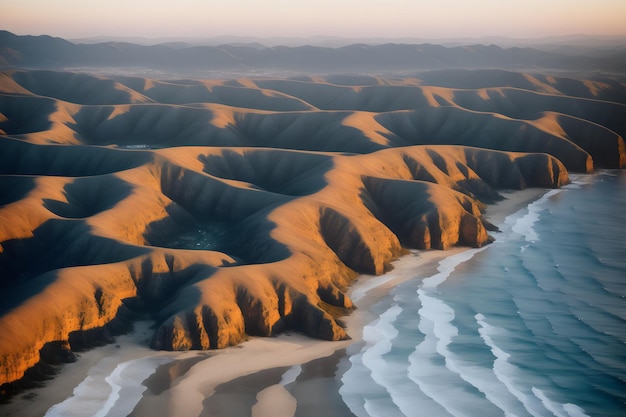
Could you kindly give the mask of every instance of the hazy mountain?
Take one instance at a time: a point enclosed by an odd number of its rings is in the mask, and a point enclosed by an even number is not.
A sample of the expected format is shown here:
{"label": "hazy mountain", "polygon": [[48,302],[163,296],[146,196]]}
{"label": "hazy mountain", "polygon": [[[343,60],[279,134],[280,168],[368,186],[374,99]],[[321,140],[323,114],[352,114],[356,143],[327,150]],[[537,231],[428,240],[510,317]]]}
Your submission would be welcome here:
{"label": "hazy mountain", "polygon": [[574,34],[570,35],[527,38],[511,38],[503,36],[461,37],[434,38],[412,37],[349,37],[327,36],[295,37],[266,37],[227,35],[204,37],[159,37],[155,38],[132,36],[96,36],[92,37],[68,39],[71,43],[80,44],[92,44],[110,42],[123,42],[144,45],[170,44],[182,44],[200,46],[217,46],[227,44],[260,44],[266,47],[281,46],[297,47],[306,45],[328,47],[340,47],[358,43],[373,45],[379,45],[391,43],[412,44],[422,44],[427,43],[450,47],[480,44],[486,45],[493,44],[503,47],[532,47],[538,49],[549,49],[557,47],[586,47],[602,49],[626,48],[626,37],[622,36]]}
{"label": "hazy mountain", "polygon": [[0,34],[0,65],[11,68],[73,68],[106,67],[147,68],[164,71],[287,71],[305,73],[334,73],[339,72],[362,73],[413,72],[421,70],[464,68],[471,69],[495,68],[508,69],[545,69],[623,72],[626,68],[626,49],[617,47],[599,49],[592,44],[578,46],[563,44],[550,50],[522,47],[503,48],[494,44],[488,45],[445,46],[432,44],[391,43],[376,45],[359,43],[338,47],[316,46],[283,46],[265,47],[259,43],[237,42],[215,46],[176,42],[147,45],[126,42],[74,43],[63,39],[46,36],[19,36],[3,30]]}

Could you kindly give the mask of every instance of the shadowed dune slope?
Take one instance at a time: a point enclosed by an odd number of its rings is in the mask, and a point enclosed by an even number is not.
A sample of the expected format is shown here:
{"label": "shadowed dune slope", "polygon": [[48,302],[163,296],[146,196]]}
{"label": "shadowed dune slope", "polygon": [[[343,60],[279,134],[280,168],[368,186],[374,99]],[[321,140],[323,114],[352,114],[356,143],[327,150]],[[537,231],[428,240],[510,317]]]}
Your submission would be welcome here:
{"label": "shadowed dune slope", "polygon": [[542,74],[531,74],[500,70],[473,71],[465,70],[440,70],[420,74],[420,80],[422,84],[449,88],[466,89],[479,89],[499,87],[509,87],[552,94],[559,94],[568,96],[603,100],[623,103],[626,96],[626,87],[624,83],[608,77],[601,77],[592,80],[576,78],[565,76],[558,76]]}
{"label": "shadowed dune slope", "polygon": [[422,79],[387,79],[365,76],[337,76],[282,79],[198,80],[163,81],[126,77],[107,78],[81,74],[44,71],[11,71],[0,75],[0,332],[0,385],[37,376],[37,364],[52,356],[105,341],[126,321],[140,314],[156,320],[152,347],[175,350],[220,348],[238,343],[248,335],[269,336],[290,328],[327,341],[348,338],[337,317],[354,307],[345,292],[357,273],[382,274],[405,248],[445,249],[458,245],[478,247],[490,243],[490,224],[481,216],[485,205],[500,200],[499,189],[552,188],[568,183],[568,170],[587,172],[599,167],[620,168],[625,166],[623,86],[614,83],[503,72],[451,72],[443,79],[427,73]]}
{"label": "shadowed dune slope", "polygon": [[[430,144],[455,144],[519,152],[544,152],[557,156],[570,170],[586,172],[596,167],[620,167],[624,165],[623,151],[626,128],[626,107],[621,84],[495,71],[451,72],[448,84],[461,85],[463,75],[470,86],[477,85],[478,89],[422,85],[427,82],[414,79],[387,80],[357,77],[352,84],[363,80],[367,85],[351,85],[346,77],[220,81],[183,81],[163,82],[133,78],[120,78],[115,82],[83,75],[57,73],[46,71],[23,72],[15,71],[4,75],[0,90],[4,94],[0,103],[0,129],[8,135],[35,143],[66,143],[111,146],[147,145],[152,147],[197,146],[225,147],[246,146],[336,152],[367,153],[390,147]],[[80,105],[84,100],[68,100],[81,92],[88,97],[92,105]],[[111,96],[128,98],[126,104],[111,105]],[[591,97],[594,91],[598,97],[610,96],[624,99],[620,101],[606,101]],[[36,91],[31,95],[14,93],[19,88]],[[556,87],[578,83],[576,88]],[[71,88],[73,78],[81,87]],[[435,75],[426,73],[424,77],[427,81]]]}

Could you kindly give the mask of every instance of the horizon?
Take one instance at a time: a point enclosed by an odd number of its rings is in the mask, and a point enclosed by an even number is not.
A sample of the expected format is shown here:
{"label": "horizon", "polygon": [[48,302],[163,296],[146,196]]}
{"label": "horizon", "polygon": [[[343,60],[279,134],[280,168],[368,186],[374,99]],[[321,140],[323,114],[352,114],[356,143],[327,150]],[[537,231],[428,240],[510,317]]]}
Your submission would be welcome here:
{"label": "horizon", "polygon": [[[263,36],[231,34],[225,34],[201,36],[152,36],[130,35],[98,35],[79,37],[68,37],[45,33],[17,33],[9,30],[8,32],[18,36],[48,36],[65,40],[75,43],[85,42],[92,43],[114,41],[136,43],[149,45],[172,42],[207,43],[224,41],[228,42],[269,42],[263,46],[283,45],[288,46],[305,46],[310,40],[315,44],[337,44],[346,45],[362,43],[368,44],[403,43],[415,44],[420,43],[460,44],[474,42],[478,44],[482,42],[491,42],[504,41],[504,44],[535,44],[566,43],[588,40],[606,40],[610,42],[626,42],[626,35],[595,35],[584,33],[577,33],[549,36],[525,37],[510,37],[502,35],[489,35],[458,37],[407,37],[340,36],[326,35],[294,36]],[[284,44],[275,43],[285,41]]]}
{"label": "horizon", "polygon": [[0,327],[0,416],[214,416],[294,417],[463,416],[477,410],[486,415],[626,416],[626,391],[614,389],[626,376],[626,284],[626,222],[626,28],[614,23],[626,16],[626,0],[525,2],[439,0],[323,1],[303,5],[285,0],[212,2],[182,0],[166,9],[161,0],[90,2],[71,0],[0,0]]}
{"label": "horizon", "polygon": [[383,4],[373,1],[361,2],[347,0],[340,3],[324,0],[311,4],[293,4],[284,0],[269,0],[261,4],[249,4],[244,0],[233,0],[227,4],[212,6],[193,0],[183,0],[174,7],[164,2],[138,1],[128,5],[120,0],[113,0],[104,4],[88,4],[74,0],[60,0],[53,4],[40,0],[5,0],[3,18],[0,18],[0,27],[19,35],[47,35],[69,39],[83,39],[103,37],[158,39],[203,39],[224,37],[305,39],[316,38],[364,39],[422,39],[426,40],[473,39],[500,37],[512,40],[526,40],[582,36],[619,38],[626,36],[626,28],[622,23],[626,10],[626,2],[615,0],[600,0],[592,3],[556,1],[547,4],[539,0],[532,0],[517,4],[505,4],[492,0],[476,0],[470,5],[458,0],[441,0],[435,4],[424,1],[388,0]]}

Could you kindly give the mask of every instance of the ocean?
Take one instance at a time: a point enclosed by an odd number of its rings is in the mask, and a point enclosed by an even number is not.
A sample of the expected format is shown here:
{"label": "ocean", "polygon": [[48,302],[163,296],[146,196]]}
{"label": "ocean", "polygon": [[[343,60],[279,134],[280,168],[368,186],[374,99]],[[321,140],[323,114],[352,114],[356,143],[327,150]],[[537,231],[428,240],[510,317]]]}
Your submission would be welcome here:
{"label": "ocean", "polygon": [[551,190],[527,207],[506,218],[492,244],[456,254],[441,261],[436,274],[424,277],[417,270],[414,278],[399,285],[372,308],[373,318],[363,329],[363,340],[342,360],[339,393],[352,414],[359,417],[436,416],[626,416],[626,170],[572,176],[572,183],[558,190]]}
{"label": "ocean", "polygon": [[[626,170],[572,176],[572,184],[545,193],[541,198],[503,220],[493,243],[482,248],[452,251],[433,268],[415,268],[410,261],[385,276],[371,277],[351,293],[358,306],[364,295],[375,294],[374,304],[360,311],[363,338],[333,350],[335,354],[297,363],[288,356],[306,347],[287,334],[279,342],[293,347],[280,359],[265,341],[250,353],[236,347],[214,355],[149,351],[145,346],[129,345],[133,335],[119,337],[117,342],[138,353],[124,356],[125,349],[106,348],[109,352],[88,371],[87,377],[74,388],[72,396],[49,409],[46,416],[129,416],[175,415],[179,416],[370,417],[435,417],[546,416],[569,417],[626,416]],[[251,369],[211,390],[205,379],[220,371],[223,362],[244,363]],[[141,335],[149,333],[150,322],[135,330]],[[395,273],[403,278],[392,288]],[[416,250],[407,257],[424,255]],[[316,342],[334,345],[341,342]]]}

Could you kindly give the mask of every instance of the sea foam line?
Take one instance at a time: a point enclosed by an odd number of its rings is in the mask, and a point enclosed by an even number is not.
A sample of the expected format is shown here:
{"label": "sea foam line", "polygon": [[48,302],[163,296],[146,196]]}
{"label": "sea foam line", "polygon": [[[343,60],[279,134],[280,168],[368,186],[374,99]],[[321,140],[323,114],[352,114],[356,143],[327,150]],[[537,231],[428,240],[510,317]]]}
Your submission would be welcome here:
{"label": "sea foam line", "polygon": [[[409,375],[422,389],[449,412],[456,415],[463,415],[467,409],[465,405],[459,408],[458,404],[476,405],[479,401],[474,397],[468,397],[462,388],[459,394],[454,393],[455,404],[448,402],[450,395],[442,396],[430,387],[427,376],[434,371],[441,378],[453,378],[454,375],[481,392],[489,403],[501,410],[505,416],[512,416],[528,412],[535,414],[526,397],[517,391],[510,380],[506,380],[502,373],[502,364],[511,365],[506,361],[508,354],[493,345],[487,344],[496,358],[493,369],[478,367],[465,361],[450,350],[449,346],[458,334],[458,330],[452,323],[455,317],[454,309],[438,298],[436,287],[445,281],[458,265],[469,260],[487,247],[466,252],[441,263],[438,274],[428,279],[417,292],[421,303],[419,328],[425,336],[425,340],[419,345],[410,357],[411,364]],[[430,364],[432,360],[436,361],[438,356],[444,359],[446,367],[442,368]],[[488,325],[483,321],[478,323],[484,328]],[[478,319],[485,318],[479,313]],[[481,335],[484,341],[486,335]],[[451,372],[446,377],[446,372]],[[424,380],[420,381],[421,376]]]}
{"label": "sea foam line", "polygon": [[468,261],[474,257],[478,253],[489,247],[484,245],[484,247],[475,249],[469,249],[441,260],[437,268],[438,273],[430,277],[423,279],[421,288],[426,289],[434,289],[446,280],[455,269],[459,265]]}
{"label": "sea foam line", "polygon": [[[425,296],[421,289],[418,293],[423,306],[420,312],[420,318],[419,329],[425,336],[424,340],[420,343],[409,357],[410,365],[407,372],[409,379],[413,381],[427,397],[443,408],[447,414],[455,416],[470,416],[465,410],[464,404],[468,404],[474,400],[473,396],[459,388],[455,380],[456,375],[452,374],[449,369],[436,365],[437,354],[444,356],[445,345],[457,334],[456,328],[448,323],[454,318],[454,312],[446,305],[431,297]],[[447,386],[446,390],[440,389],[443,385]]]}
{"label": "sea foam line", "polygon": [[350,297],[355,303],[362,299],[368,292],[372,290],[382,286],[396,278],[395,274],[390,273],[376,279],[370,279],[365,283],[357,287],[350,295]]}
{"label": "sea foam line", "polygon": [[366,411],[365,396],[371,394],[372,384],[368,384],[367,389],[365,387],[369,379],[367,368],[360,362],[362,353],[358,353],[349,357],[350,366],[341,378],[342,386],[338,389],[343,401],[353,414],[359,417],[366,417],[370,414]]}
{"label": "sea foam line", "polygon": [[[480,389],[480,376],[474,377],[469,376],[470,369],[461,365],[459,361],[447,347],[458,334],[458,329],[451,324],[455,317],[455,312],[451,307],[436,297],[436,288],[447,279],[457,266],[472,259],[476,254],[487,248],[483,248],[468,250],[440,261],[437,274],[423,280],[422,286],[416,291],[423,307],[419,310],[420,319],[419,328],[426,338],[420,343],[409,357],[410,365],[408,371],[408,376],[420,389],[424,393],[448,413],[457,416],[467,415],[468,405],[476,403],[476,397],[468,393],[453,381],[458,378]],[[448,388],[444,391],[440,390],[431,382],[435,379],[440,383],[448,379]],[[431,363],[438,357],[443,357],[447,368],[442,368]],[[490,401],[499,408],[506,408],[493,397]],[[483,388],[483,394],[490,398],[491,386],[489,390]],[[437,378],[431,378],[436,374]]]}
{"label": "sea foam line", "polygon": [[[431,316],[432,333],[431,340],[427,340],[421,343],[434,343],[434,347],[431,351],[441,351],[446,361],[446,365],[465,381],[473,385],[483,393],[491,403],[505,411],[506,415],[512,415],[511,410],[522,406],[501,384],[491,370],[487,370],[483,373],[477,374],[472,377],[467,375],[467,370],[476,371],[476,367],[469,367],[459,363],[449,350],[447,346],[459,332],[451,323],[454,318],[454,311],[444,303],[437,304],[437,298],[428,296],[455,270],[457,266],[469,260],[479,252],[488,247],[478,249],[468,250],[449,257],[439,262],[436,274],[423,280],[419,295],[422,301],[426,300],[426,309],[422,308],[420,312],[424,317]],[[365,354],[364,362],[368,362],[367,345],[359,353],[349,358],[352,365],[342,379],[344,384],[340,391],[346,402],[356,415],[371,415],[375,408],[367,398],[367,394],[358,396],[356,391],[350,388],[350,380],[355,378],[363,382],[366,374],[365,363],[358,363]],[[505,220],[510,222],[514,217],[518,233],[531,232],[530,237],[534,231],[533,226],[538,219],[538,214],[541,208],[539,203],[535,201],[533,210],[526,208],[528,214],[520,221],[519,212]],[[429,390],[426,386],[428,379],[423,383],[415,378],[417,369],[425,366],[416,349],[413,355],[409,358],[411,362],[409,373],[411,382],[415,383],[426,396]],[[370,366],[369,373],[380,388],[384,388],[392,397],[400,409],[407,410],[400,396],[392,395],[394,389],[389,386],[374,366]],[[439,402],[446,403],[445,398],[438,402],[431,398],[428,404],[412,404],[413,410],[418,408],[421,413],[426,408],[437,412],[439,416],[444,410]],[[372,289],[384,283],[378,280],[360,289],[361,291],[354,294],[353,298],[359,298]],[[374,356],[385,363],[382,350],[384,342],[377,348],[382,351],[368,354],[372,360]],[[491,393],[505,390],[510,398],[504,401]],[[441,313],[448,308],[451,314],[443,314],[446,323],[436,322],[442,317]],[[547,193],[542,197],[543,201],[555,194],[558,190]],[[486,374],[490,376],[491,381],[487,383],[482,383]],[[432,371],[442,371],[435,366],[430,365]],[[393,277],[386,277],[384,284],[390,281]],[[429,329],[419,328],[426,330],[425,334],[428,339]],[[377,327],[387,325],[379,321]],[[411,415],[415,413],[404,412],[405,415]],[[434,309],[440,312],[433,315]]]}
{"label": "sea foam line", "polygon": [[414,397],[415,391],[406,391],[407,381],[397,381],[398,377],[402,378],[403,368],[397,371],[389,370],[398,366],[392,362],[388,362],[384,356],[391,351],[392,341],[398,334],[397,329],[392,325],[403,310],[399,305],[393,304],[376,319],[364,326],[362,334],[363,345],[359,352],[348,357],[351,365],[341,377],[342,385],[339,392],[344,402],[355,415],[361,417],[399,417],[410,416],[410,404],[405,401]]}
{"label": "sea foam line", "polygon": [[[398,386],[388,379],[388,370],[390,365],[382,356],[391,351],[392,341],[399,333],[392,324],[403,310],[396,304],[394,304],[375,320],[364,326],[362,334],[364,345],[360,351],[349,358],[351,366],[342,376],[342,385],[339,391],[345,403],[355,415],[363,417],[400,417],[407,416],[406,409],[401,411],[397,401],[402,405],[402,399],[397,397],[409,397],[401,393],[402,385]],[[400,375],[394,372],[395,376]],[[371,384],[366,384],[369,380]]]}
{"label": "sea foam line", "polygon": [[[109,375],[99,373],[96,365],[94,374],[87,376],[74,390],[72,396],[50,408],[44,417],[104,417],[130,414],[141,399],[143,392],[148,388],[141,383],[156,371],[157,367],[172,361],[172,358],[160,357],[147,357],[128,361],[118,364]],[[109,393],[105,397],[104,393]]]}
{"label": "sea foam line", "polygon": [[289,385],[290,384],[296,381],[297,377],[301,374],[302,370],[302,368],[301,364],[295,364],[284,373],[279,384],[283,386]]}
{"label": "sea foam line", "polygon": [[[397,318],[403,311],[399,305],[393,304],[390,308],[385,311],[380,317],[371,324],[364,327],[363,332],[363,339],[366,343],[361,352],[361,358],[362,362],[370,371],[372,379],[383,388],[389,395],[393,404],[401,410],[403,415],[410,415],[408,413],[411,408],[411,404],[406,402],[406,396],[394,381],[390,380],[388,372],[390,365],[383,356],[391,351],[392,347],[392,340],[396,338],[399,333],[393,324]],[[365,408],[370,415],[389,415],[397,412],[389,405],[376,408],[372,402],[366,400]],[[386,412],[382,414],[375,410],[380,408]]]}
{"label": "sea foam line", "polygon": [[546,192],[542,197],[528,205],[525,209],[528,212],[522,217],[517,219],[517,213],[507,217],[504,222],[508,224],[514,222],[511,228],[513,232],[523,236],[527,242],[531,243],[540,239],[534,228],[535,223],[539,220],[539,213],[544,210],[544,205],[549,198],[561,192],[563,190],[557,189]]}
{"label": "sea foam line", "polygon": [[509,392],[517,398],[524,407],[528,413],[534,416],[542,416],[544,413],[536,402],[517,388],[513,382],[515,373],[519,370],[508,361],[510,354],[506,352],[498,346],[496,344],[491,336],[498,332],[497,328],[487,323],[484,315],[479,313],[474,316],[480,327],[478,330],[481,337],[489,348],[494,356],[493,371],[496,377],[506,388]]}
{"label": "sea foam line", "polygon": [[[421,388],[428,395],[453,415],[472,415],[471,409],[478,407],[484,408],[485,404],[480,405],[482,398],[467,393],[465,389],[459,386],[459,382],[467,383],[482,393],[485,399],[506,416],[516,416],[520,410],[519,402],[500,382],[494,375],[493,370],[466,363],[457,355],[450,351],[449,345],[458,334],[458,329],[451,324],[454,317],[454,311],[440,300],[422,294],[421,298],[425,308],[429,310],[422,318],[419,329],[426,334],[425,341],[419,345],[410,357],[411,366],[409,370],[409,375]],[[430,380],[435,374],[438,380],[450,380],[449,385],[442,396],[441,390],[434,389]],[[431,365],[432,360],[438,355],[443,358],[445,363],[445,368]]]}
{"label": "sea foam line", "polygon": [[494,372],[498,378],[507,388],[512,393],[517,397],[531,415],[536,416],[544,416],[546,410],[557,417],[589,417],[582,408],[574,404],[561,404],[550,400],[544,392],[535,387],[531,387],[533,396],[526,395],[520,389],[516,388],[513,382],[513,375],[521,372],[517,367],[511,364],[508,360],[510,354],[498,347],[491,336],[499,332],[499,329],[487,323],[485,317],[481,314],[477,314],[475,317],[480,326],[479,332],[484,341],[490,348],[496,359],[493,366]]}
{"label": "sea foam line", "polygon": [[569,403],[567,404],[561,404],[550,400],[543,391],[535,387],[532,387],[532,391],[535,396],[540,399],[545,408],[557,417],[589,417],[584,411],[583,409],[574,404]]}

